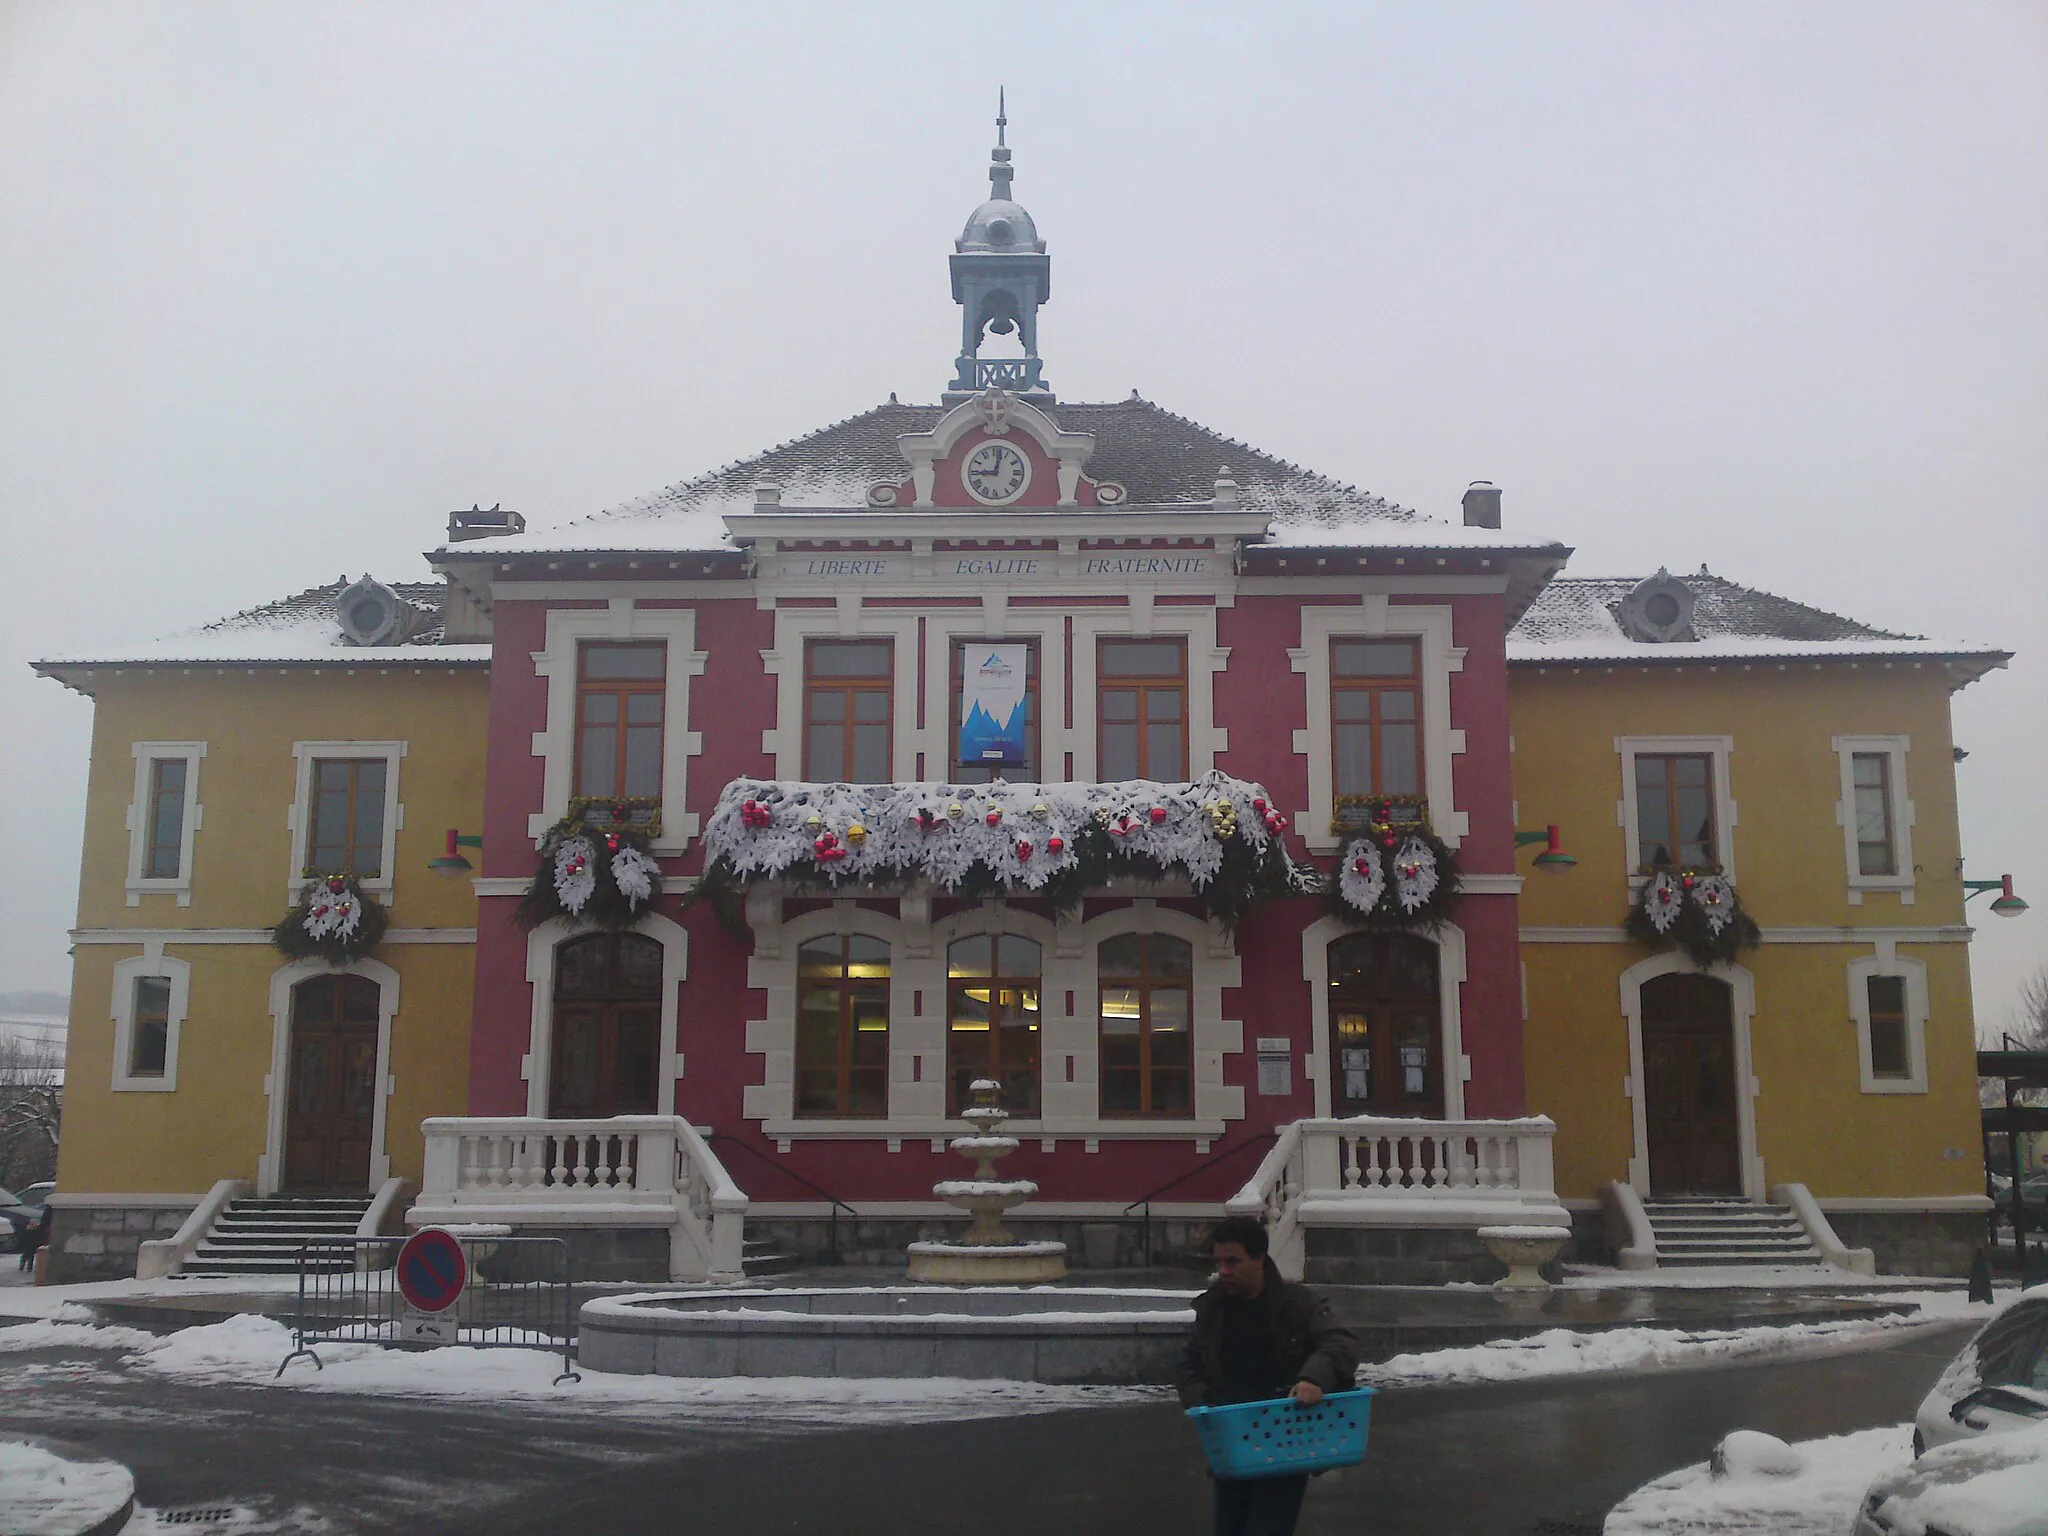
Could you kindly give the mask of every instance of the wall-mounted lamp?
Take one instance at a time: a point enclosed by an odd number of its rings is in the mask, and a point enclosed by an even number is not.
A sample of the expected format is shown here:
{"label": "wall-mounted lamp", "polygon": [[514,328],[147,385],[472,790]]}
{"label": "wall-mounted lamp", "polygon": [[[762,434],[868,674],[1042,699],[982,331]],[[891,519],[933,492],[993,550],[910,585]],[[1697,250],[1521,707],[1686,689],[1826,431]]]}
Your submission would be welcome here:
{"label": "wall-mounted lamp", "polygon": [[1995,891],[2000,893],[1989,903],[1989,910],[1995,915],[2003,917],[2016,917],[2029,910],[2029,904],[2013,892],[2013,876],[2006,874],[1998,879],[1978,881],[1964,880],[1965,902],[1981,894]]}
{"label": "wall-mounted lamp", "polygon": [[1577,860],[1561,848],[1558,824],[1550,824],[1542,831],[1518,831],[1513,835],[1516,848],[1544,844],[1544,851],[1536,856],[1533,862],[1536,868],[1550,873],[1561,873],[1575,867]]}
{"label": "wall-mounted lamp", "polygon": [[444,854],[429,862],[428,868],[438,875],[453,878],[472,873],[473,865],[459,850],[464,846],[482,849],[483,837],[461,835],[457,829],[451,828],[447,830]]}

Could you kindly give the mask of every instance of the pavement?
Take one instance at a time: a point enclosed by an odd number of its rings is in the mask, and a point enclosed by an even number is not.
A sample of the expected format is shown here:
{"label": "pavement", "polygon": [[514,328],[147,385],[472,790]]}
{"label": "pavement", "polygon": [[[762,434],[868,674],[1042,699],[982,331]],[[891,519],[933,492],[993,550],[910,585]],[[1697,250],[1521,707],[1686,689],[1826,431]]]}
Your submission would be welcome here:
{"label": "pavement", "polygon": [[[186,1383],[131,1374],[109,1353],[53,1348],[0,1355],[0,1439],[26,1434],[132,1467],[139,1501],[166,1522],[237,1531],[462,1533],[527,1536],[571,1530],[692,1536],[777,1532],[862,1536],[972,1528],[981,1536],[1098,1536],[1207,1531],[1208,1481],[1178,1408],[1166,1399],[1019,1416],[899,1423],[677,1411],[561,1410],[552,1403],[435,1402]],[[1603,1512],[1644,1480],[1703,1457],[1727,1430],[1750,1426],[1792,1441],[1905,1420],[1974,1325],[1912,1329],[1859,1347],[1766,1363],[1500,1385],[1395,1389],[1377,1398],[1366,1465],[1313,1483],[1301,1523],[1302,1536],[1567,1536],[1598,1531]]]}

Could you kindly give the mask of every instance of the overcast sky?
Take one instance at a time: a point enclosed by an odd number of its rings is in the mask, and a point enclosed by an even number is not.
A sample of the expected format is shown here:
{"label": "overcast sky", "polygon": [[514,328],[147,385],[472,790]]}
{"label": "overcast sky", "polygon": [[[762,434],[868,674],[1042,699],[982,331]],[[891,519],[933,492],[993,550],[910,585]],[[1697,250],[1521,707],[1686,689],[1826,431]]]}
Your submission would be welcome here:
{"label": "overcast sky", "polygon": [[901,394],[935,400],[958,342],[944,258],[984,182],[996,85],[1008,85],[1018,193],[1050,243],[1057,279],[1040,337],[1052,386],[1069,400],[1144,395],[1238,437],[1441,517],[1474,477],[1504,485],[1509,525],[1566,539],[1578,574],[1713,571],[1886,627],[2004,644],[2020,658],[1956,699],[1968,874],[2015,873],[2036,911],[2013,923],[1984,918],[1974,952],[1980,1022],[2002,1022],[2025,975],[2048,961],[2048,432],[2048,6],[1850,3],[927,6],[0,4],[0,796],[0,988],[66,987],[91,706],[26,669],[36,655],[159,635],[362,569],[417,580],[452,508],[503,503],[543,526],[631,497]]}

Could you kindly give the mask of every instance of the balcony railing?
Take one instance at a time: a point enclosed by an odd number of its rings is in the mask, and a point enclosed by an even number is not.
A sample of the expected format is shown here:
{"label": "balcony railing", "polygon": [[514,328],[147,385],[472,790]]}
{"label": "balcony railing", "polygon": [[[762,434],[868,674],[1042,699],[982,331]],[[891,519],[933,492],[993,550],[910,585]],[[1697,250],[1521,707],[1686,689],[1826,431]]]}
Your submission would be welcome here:
{"label": "balcony railing", "polygon": [[525,1227],[667,1226],[672,1280],[739,1275],[747,1199],[693,1126],[677,1116],[624,1116],[605,1119],[435,1117],[424,1121],[426,1145],[423,1187],[409,1219],[412,1224],[494,1223]]}
{"label": "balcony railing", "polygon": [[1283,1272],[1300,1277],[1305,1228],[1362,1226],[1464,1228],[1498,1224],[1570,1225],[1555,1193],[1552,1154],[1555,1124],[1546,1117],[1491,1121],[1450,1121],[1359,1117],[1300,1121],[1286,1127],[1251,1179],[1227,1204],[1231,1213],[1256,1216],[1268,1226],[1272,1251]]}

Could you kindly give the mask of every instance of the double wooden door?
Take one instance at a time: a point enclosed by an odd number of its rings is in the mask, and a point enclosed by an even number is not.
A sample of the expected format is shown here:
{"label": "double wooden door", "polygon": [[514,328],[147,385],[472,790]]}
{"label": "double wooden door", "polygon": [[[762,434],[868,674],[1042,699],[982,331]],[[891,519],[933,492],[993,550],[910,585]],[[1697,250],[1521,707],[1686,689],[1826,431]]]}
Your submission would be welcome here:
{"label": "double wooden door", "polygon": [[1329,955],[1331,1113],[1336,1116],[1371,1115],[1440,1119],[1444,1113],[1438,951],[1435,944],[1410,934],[1361,933],[1334,942]]}
{"label": "double wooden door", "polygon": [[292,991],[284,1188],[295,1191],[365,1191],[369,1184],[376,1097],[380,988],[365,977],[335,974],[300,982]]}
{"label": "double wooden door", "polygon": [[1742,1194],[1731,991],[1726,984],[1707,976],[1688,973],[1656,977],[1642,985],[1640,996],[1645,1078],[1645,1107],[1651,1191],[1654,1195]]}
{"label": "double wooden door", "polygon": [[654,1113],[658,1110],[663,951],[658,942],[636,933],[597,933],[570,940],[557,949],[549,1114],[561,1118],[606,1118],[618,1115]]}

